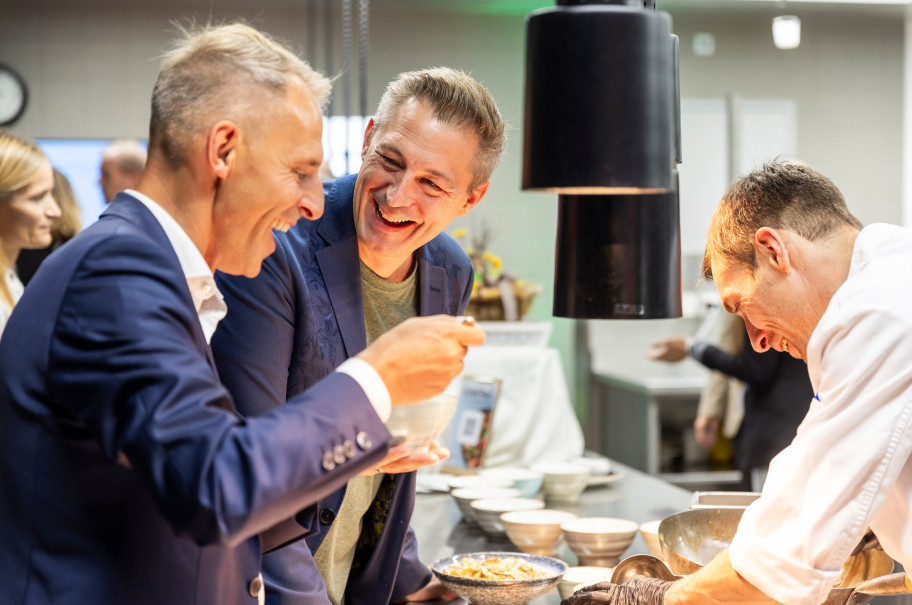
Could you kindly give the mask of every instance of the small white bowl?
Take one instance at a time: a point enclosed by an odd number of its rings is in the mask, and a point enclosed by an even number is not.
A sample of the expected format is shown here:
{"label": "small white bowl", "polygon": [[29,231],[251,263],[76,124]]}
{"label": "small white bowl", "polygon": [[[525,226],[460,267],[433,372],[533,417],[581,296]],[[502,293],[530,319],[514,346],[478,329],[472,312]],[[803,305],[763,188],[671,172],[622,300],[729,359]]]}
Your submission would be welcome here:
{"label": "small white bowl", "polygon": [[488,499],[518,498],[522,495],[520,490],[510,487],[503,487],[489,488],[485,487],[477,488],[468,487],[455,489],[449,493],[454,499],[464,519],[468,521],[476,521],[474,510],[470,506],[471,502],[475,500]]}
{"label": "small white bowl", "polygon": [[386,423],[387,428],[392,436],[404,436],[405,440],[402,445],[409,448],[413,452],[428,451],[430,446],[442,432],[449,422],[455,410],[458,399],[458,395],[441,394],[435,397],[410,405],[392,406],[391,414]]}
{"label": "small white bowl", "polygon": [[537,510],[525,510],[503,513],[500,518],[509,539],[521,552],[551,556],[562,536],[560,523],[577,518],[576,514],[559,510],[539,509]]}
{"label": "small white bowl", "polygon": [[562,577],[561,581],[558,585],[558,589],[561,599],[565,599],[581,588],[599,582],[611,580],[613,568],[607,567],[578,566],[569,568]]}
{"label": "small white bowl", "polygon": [[448,482],[451,491],[460,488],[505,488],[514,486],[514,481],[506,478],[490,477],[486,477],[478,475],[457,475],[450,478]]}
{"label": "small white bowl", "polygon": [[629,520],[605,517],[584,517],[562,523],[561,527],[564,533],[564,538],[568,546],[576,555],[582,565],[589,566],[614,567],[631,544],[639,528],[639,524]]}
{"label": "small white bowl", "polygon": [[522,491],[524,497],[533,497],[540,491],[544,477],[542,473],[525,468],[517,467],[495,467],[482,469],[479,476],[512,480],[513,486]]}
{"label": "small white bowl", "polygon": [[487,499],[475,500],[470,503],[476,521],[486,533],[496,536],[503,536],[506,532],[500,517],[503,513],[521,510],[531,510],[544,508],[543,500],[524,498],[499,498],[497,499]]}
{"label": "small white bowl", "polygon": [[548,499],[570,501],[575,501],[586,488],[591,474],[591,467],[579,464],[559,462],[555,463],[539,463],[529,466],[532,470],[542,473],[544,477],[542,490]]}
{"label": "small white bowl", "polygon": [[661,550],[661,546],[658,533],[659,527],[661,520],[653,520],[640,525],[639,530],[648,549],[652,555],[660,559],[664,560]]}

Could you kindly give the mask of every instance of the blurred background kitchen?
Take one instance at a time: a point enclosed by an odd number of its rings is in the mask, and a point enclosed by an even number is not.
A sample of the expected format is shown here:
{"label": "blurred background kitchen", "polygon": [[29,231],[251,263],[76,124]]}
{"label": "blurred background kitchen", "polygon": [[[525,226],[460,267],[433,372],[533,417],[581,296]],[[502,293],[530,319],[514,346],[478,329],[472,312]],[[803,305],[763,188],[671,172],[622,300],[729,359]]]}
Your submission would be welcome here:
{"label": "blurred background kitchen", "polygon": [[[83,209],[82,225],[90,224],[105,205],[98,182],[102,151],[112,139],[146,139],[151,88],[159,67],[158,55],[171,37],[174,20],[221,21],[239,18],[293,42],[319,70],[340,76],[335,85],[325,140],[328,167],[336,176],[357,170],[366,109],[374,107],[386,83],[403,71],[444,64],[466,70],[490,89],[510,126],[507,153],[492,178],[487,199],[469,216],[455,221],[449,232],[460,232],[467,248],[483,241],[492,275],[510,274],[532,288],[515,312],[524,314],[523,324],[502,327],[492,341],[519,343],[527,355],[498,367],[502,354],[478,364],[505,382],[502,397],[533,410],[555,400],[579,421],[586,448],[693,490],[736,485],[738,473],[724,463],[712,462],[694,440],[691,425],[708,372],[691,359],[671,366],[645,358],[651,343],[671,334],[713,333],[705,319],[716,292],[711,284],[699,283],[699,267],[709,215],[730,179],[775,156],[800,158],[833,179],[861,221],[908,224],[912,215],[912,125],[912,11],[906,2],[793,2],[750,0],[658,0],[658,8],[673,15],[672,31],[680,38],[680,73],[683,155],[680,177],[683,318],[658,320],[576,320],[552,316],[557,195],[520,190],[526,14],[555,4],[550,0],[353,0],[346,16],[342,0],[3,0],[0,4],[0,62],[19,73],[29,91],[24,112],[8,129],[38,140],[73,185]],[[781,14],[797,15],[801,23],[800,46],[785,51],[774,46],[770,20]],[[502,427],[500,448],[510,449],[525,438],[520,432],[507,439]],[[535,461],[508,451],[502,461],[527,464]]]}

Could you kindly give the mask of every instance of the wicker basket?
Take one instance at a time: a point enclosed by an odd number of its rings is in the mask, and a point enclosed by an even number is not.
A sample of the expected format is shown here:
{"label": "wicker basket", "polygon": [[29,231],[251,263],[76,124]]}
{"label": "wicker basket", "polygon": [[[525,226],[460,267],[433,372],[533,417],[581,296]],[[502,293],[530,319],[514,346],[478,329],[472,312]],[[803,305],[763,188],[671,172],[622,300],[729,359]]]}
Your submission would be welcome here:
{"label": "wicker basket", "polygon": [[[506,319],[501,290],[497,287],[479,287],[472,295],[466,311],[466,315],[471,315],[480,321],[501,321]],[[517,319],[522,319],[528,312],[535,297],[543,291],[542,285],[519,282],[513,282],[513,293],[515,298],[517,313]]]}

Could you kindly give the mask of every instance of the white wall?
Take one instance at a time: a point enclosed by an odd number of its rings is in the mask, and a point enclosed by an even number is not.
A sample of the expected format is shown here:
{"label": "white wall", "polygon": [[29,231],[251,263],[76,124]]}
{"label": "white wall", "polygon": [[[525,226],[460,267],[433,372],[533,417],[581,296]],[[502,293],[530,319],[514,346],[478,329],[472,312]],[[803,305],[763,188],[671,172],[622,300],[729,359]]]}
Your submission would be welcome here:
{"label": "white wall", "polygon": [[[683,97],[723,97],[730,92],[749,99],[791,99],[797,104],[797,156],[835,181],[846,197],[849,207],[865,223],[881,221],[901,222],[901,181],[904,24],[901,18],[838,18],[807,15],[802,17],[802,39],[799,49],[784,51],[773,48],[769,17],[717,19],[674,18],[674,30],[681,39],[681,85]],[[716,55],[706,58],[696,57],[691,50],[692,35],[699,31],[712,32],[716,39]]]}
{"label": "white wall", "polygon": [[[674,30],[681,38],[681,82],[683,98],[719,98],[733,92],[750,99],[793,99],[797,105],[798,156],[834,179],[845,193],[851,207],[863,221],[900,221],[901,180],[900,176],[903,33],[902,20],[851,18],[804,18],[802,46],[793,52],[773,49],[768,17],[710,19],[675,15]],[[91,2],[76,0],[5,1],[0,7],[0,60],[16,67],[28,78],[32,100],[26,116],[13,130],[30,137],[67,138],[146,137],[150,93],[158,67],[157,55],[169,39],[169,21],[188,12],[180,6],[203,6],[193,12],[204,20],[210,3],[216,20],[242,15],[263,29],[306,47],[307,20],[302,9],[251,0],[249,9],[226,8],[226,2],[191,0],[180,2]],[[533,305],[532,318],[550,318],[557,200],[553,195],[525,193],[519,191],[523,92],[524,16],[455,14],[393,10],[378,0],[372,3],[368,90],[369,105],[374,107],[386,82],[401,71],[443,64],[467,69],[490,88],[510,126],[507,154],[493,177],[489,195],[476,210],[453,226],[473,227],[486,221],[497,234],[491,247],[503,256],[505,267],[526,279],[546,285],[545,294]],[[573,320],[556,319],[552,343],[563,350],[567,376],[572,378]],[[695,58],[690,49],[693,32],[710,30],[717,38],[715,57]],[[686,275],[683,282],[692,284],[696,276]]]}

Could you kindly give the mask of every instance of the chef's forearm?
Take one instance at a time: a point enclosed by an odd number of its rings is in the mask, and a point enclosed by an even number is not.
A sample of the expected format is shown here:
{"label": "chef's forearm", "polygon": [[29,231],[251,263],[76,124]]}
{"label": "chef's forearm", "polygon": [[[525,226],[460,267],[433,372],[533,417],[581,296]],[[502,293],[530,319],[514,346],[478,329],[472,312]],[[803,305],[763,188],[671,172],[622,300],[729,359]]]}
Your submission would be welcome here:
{"label": "chef's forearm", "polygon": [[708,605],[737,603],[742,604],[774,604],[775,602],[747,581],[734,570],[726,550],[698,572],[674,583],[665,595],[664,601],[665,605]]}

